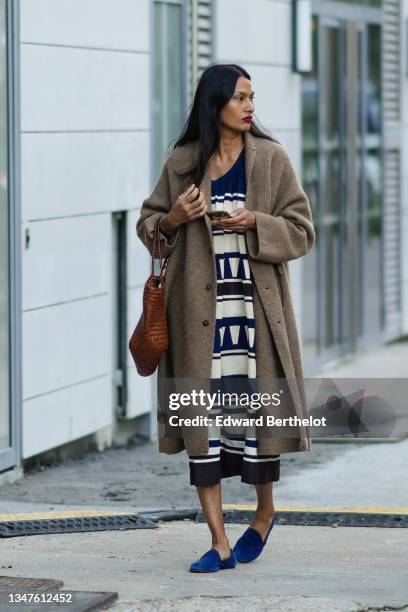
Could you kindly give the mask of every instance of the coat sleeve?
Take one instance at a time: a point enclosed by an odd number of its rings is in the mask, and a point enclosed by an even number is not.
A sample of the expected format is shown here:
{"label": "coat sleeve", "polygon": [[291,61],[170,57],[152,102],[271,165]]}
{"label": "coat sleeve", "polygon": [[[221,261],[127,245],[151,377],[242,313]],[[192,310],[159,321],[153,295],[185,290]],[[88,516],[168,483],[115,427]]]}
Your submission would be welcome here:
{"label": "coat sleeve", "polygon": [[256,216],[256,227],[246,232],[248,252],[253,259],[263,261],[267,263],[281,263],[298,258],[306,254],[313,247],[315,240],[315,235],[311,210],[309,201],[299,182],[296,172],[285,148],[281,147],[272,157],[272,176],[280,174],[275,203],[272,214],[257,211],[253,211]]}
{"label": "coat sleeve", "polygon": [[[167,160],[163,167],[162,171],[150,196],[144,200],[141,208],[139,217],[136,224],[136,231],[138,236],[147,248],[152,256],[153,248],[154,228],[156,220],[166,215],[169,211],[172,205],[171,199],[168,172],[169,172]],[[159,233],[162,256],[166,257],[170,255],[176,244],[180,230],[180,225],[175,232],[169,237],[168,237],[161,232]]]}

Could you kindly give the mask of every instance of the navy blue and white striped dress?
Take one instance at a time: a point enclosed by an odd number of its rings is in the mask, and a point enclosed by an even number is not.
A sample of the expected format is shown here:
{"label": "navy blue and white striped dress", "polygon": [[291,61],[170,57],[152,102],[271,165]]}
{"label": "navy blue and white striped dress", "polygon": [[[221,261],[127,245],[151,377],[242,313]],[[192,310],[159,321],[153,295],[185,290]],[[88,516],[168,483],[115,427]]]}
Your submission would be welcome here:
{"label": "navy blue and white striped dress", "polygon": [[[252,287],[253,279],[246,250],[245,233],[218,228],[213,224],[213,242],[216,261],[217,285],[216,323],[212,363],[212,391],[250,393],[253,388],[251,383],[256,377],[255,325]],[[190,484],[207,486],[218,483],[221,478],[237,475],[241,475],[241,481],[251,484],[262,484],[280,479],[280,455],[262,456],[258,454],[255,428],[235,425],[218,427],[214,424],[209,427],[209,449],[207,454],[202,456],[189,456]],[[220,178],[211,181],[211,209],[231,212],[240,207],[245,207],[246,191],[245,162],[244,148],[233,166]],[[258,416],[249,407],[237,405],[216,405],[208,414],[231,414],[236,417]]]}

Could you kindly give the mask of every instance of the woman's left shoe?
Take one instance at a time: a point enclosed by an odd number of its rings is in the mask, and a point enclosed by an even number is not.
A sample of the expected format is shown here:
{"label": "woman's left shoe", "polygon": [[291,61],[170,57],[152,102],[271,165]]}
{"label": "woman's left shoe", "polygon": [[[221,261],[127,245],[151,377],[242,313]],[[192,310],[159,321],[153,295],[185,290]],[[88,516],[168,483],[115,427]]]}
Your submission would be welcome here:
{"label": "woman's left shoe", "polygon": [[237,541],[233,549],[237,561],[241,563],[247,563],[252,561],[259,557],[263,550],[263,549],[267,542],[270,533],[274,525],[275,519],[275,515],[274,513],[270,527],[264,540],[263,540],[261,535],[256,529],[249,527]]}
{"label": "woman's left shoe", "polygon": [[222,569],[233,569],[236,565],[236,560],[235,555],[232,549],[230,549],[231,553],[229,558],[222,560],[218,551],[212,548],[208,551],[197,561],[191,564],[190,568],[190,572],[204,573],[211,572],[216,572]]}

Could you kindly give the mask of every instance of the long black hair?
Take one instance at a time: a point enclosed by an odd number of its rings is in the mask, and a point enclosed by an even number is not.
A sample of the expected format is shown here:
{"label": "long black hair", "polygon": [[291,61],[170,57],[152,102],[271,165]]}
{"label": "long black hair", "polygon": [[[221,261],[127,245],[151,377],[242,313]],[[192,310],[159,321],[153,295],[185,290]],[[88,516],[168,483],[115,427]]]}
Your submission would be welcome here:
{"label": "long black hair", "polygon": [[[238,78],[243,76],[251,80],[249,73],[243,68],[236,64],[221,64],[213,63],[204,70],[198,82],[190,112],[180,136],[176,142],[174,148],[193,142],[198,141],[199,145],[199,154],[197,166],[188,171],[194,184],[199,185],[204,175],[207,164],[209,160],[218,147],[221,139],[221,124],[219,116],[221,110],[233,96]],[[271,135],[261,128],[253,121],[249,130],[252,135],[277,142]]]}

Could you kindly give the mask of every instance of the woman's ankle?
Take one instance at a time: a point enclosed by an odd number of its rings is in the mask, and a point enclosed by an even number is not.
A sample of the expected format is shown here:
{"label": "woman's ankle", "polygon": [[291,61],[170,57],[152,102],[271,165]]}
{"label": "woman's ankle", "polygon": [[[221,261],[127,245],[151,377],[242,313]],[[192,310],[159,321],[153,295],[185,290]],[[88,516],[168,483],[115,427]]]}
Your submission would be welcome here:
{"label": "woman's ankle", "polygon": [[229,550],[230,548],[230,544],[228,538],[225,533],[225,535],[224,536],[220,536],[216,537],[212,536],[212,547],[217,549],[218,550]]}
{"label": "woman's ankle", "polygon": [[256,509],[255,514],[256,519],[261,520],[266,520],[264,521],[270,520],[274,517],[275,509],[273,505],[271,506],[266,508],[262,507]]}

